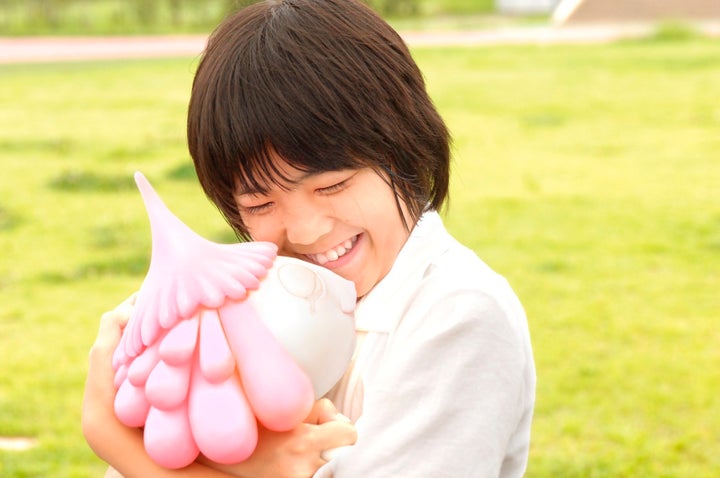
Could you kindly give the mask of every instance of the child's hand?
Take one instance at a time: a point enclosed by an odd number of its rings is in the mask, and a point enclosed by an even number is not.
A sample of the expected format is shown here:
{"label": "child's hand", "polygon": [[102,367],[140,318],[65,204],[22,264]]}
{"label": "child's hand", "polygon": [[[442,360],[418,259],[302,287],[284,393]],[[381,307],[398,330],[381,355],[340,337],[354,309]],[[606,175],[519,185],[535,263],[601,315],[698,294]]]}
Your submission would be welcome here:
{"label": "child's hand", "polygon": [[120,339],[122,332],[132,313],[136,299],[137,292],[130,296],[111,311],[104,313],[101,318],[98,334],[90,352],[90,361],[93,362],[93,354],[99,351],[105,352],[109,351],[111,356]]}
{"label": "child's hand", "polygon": [[316,402],[310,414],[303,424],[288,432],[272,432],[259,425],[258,445],[253,454],[249,459],[237,465],[220,465],[205,461],[203,463],[212,467],[237,476],[251,476],[255,478],[309,478],[327,461],[322,456],[324,451],[335,448],[354,444],[357,438],[356,431],[350,420],[338,413],[331,401],[322,399]]}
{"label": "child's hand", "polygon": [[109,421],[115,421],[114,408],[115,387],[113,382],[114,376],[112,365],[112,356],[121,336],[122,331],[130,317],[135,299],[135,293],[113,310],[105,313],[101,319],[98,334],[89,354],[89,363],[82,409],[82,423],[84,436],[94,450],[96,446],[96,437]]}

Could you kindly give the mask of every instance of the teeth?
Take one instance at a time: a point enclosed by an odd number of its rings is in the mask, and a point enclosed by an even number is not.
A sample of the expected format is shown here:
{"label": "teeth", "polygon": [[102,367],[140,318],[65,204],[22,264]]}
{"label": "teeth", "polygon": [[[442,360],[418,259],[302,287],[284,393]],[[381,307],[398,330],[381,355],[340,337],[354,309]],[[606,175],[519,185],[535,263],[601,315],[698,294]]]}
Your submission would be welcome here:
{"label": "teeth", "polygon": [[357,237],[353,237],[352,239],[347,240],[342,244],[334,248],[329,250],[324,253],[309,255],[310,258],[316,262],[321,265],[338,260],[341,257],[345,255],[353,246],[357,239]]}

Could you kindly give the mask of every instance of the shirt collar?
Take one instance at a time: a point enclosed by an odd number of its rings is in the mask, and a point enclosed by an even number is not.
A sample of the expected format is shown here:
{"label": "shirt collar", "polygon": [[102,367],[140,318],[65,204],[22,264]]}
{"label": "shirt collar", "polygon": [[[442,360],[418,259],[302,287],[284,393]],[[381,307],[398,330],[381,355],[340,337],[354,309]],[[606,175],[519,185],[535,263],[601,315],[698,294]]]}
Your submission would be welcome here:
{"label": "shirt collar", "polygon": [[441,218],[436,211],[428,211],[421,216],[403,247],[400,251],[389,273],[366,295],[358,301],[355,313],[356,329],[365,331],[388,332],[394,329],[401,316],[404,309],[416,290],[426,271],[436,257],[440,255],[450,247],[452,239],[445,229]]}

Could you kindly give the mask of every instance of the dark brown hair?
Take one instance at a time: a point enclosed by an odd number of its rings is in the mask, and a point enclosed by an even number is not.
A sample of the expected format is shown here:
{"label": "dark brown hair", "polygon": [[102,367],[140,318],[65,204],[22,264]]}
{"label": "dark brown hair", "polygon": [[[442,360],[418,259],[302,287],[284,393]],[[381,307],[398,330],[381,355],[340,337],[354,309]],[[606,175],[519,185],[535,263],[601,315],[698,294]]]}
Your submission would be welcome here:
{"label": "dark brown hair", "polygon": [[295,168],[309,173],[371,167],[389,182],[398,200],[406,204],[414,223],[426,209],[440,209],[448,193],[450,151],[448,131],[427,93],[422,75],[403,40],[391,27],[367,6],[356,0],[268,0],[245,8],[223,21],[211,35],[194,80],[188,114],[188,144],[202,187],[240,236],[248,238],[234,199],[237,187],[262,191],[282,177],[272,159],[274,152]]}

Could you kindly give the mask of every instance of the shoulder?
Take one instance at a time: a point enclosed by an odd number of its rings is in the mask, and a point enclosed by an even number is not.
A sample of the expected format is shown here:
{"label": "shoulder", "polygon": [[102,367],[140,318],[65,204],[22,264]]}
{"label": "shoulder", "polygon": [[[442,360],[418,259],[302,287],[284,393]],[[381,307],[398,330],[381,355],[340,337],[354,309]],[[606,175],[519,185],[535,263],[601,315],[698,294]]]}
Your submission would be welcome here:
{"label": "shoulder", "polygon": [[415,336],[420,334],[437,335],[451,331],[466,340],[483,340],[494,339],[513,344],[520,348],[529,347],[529,335],[526,315],[519,299],[506,279],[491,268],[470,249],[455,241],[452,245],[430,262],[405,309],[395,332],[400,335],[411,334]]}
{"label": "shoulder", "polygon": [[449,303],[461,304],[466,308],[473,310],[502,309],[509,315],[521,315],[524,321],[524,314],[518,298],[506,278],[494,270],[478,257],[474,251],[453,240],[453,244],[442,253],[433,259],[424,272],[423,277],[415,293],[415,300],[422,302],[422,298],[445,305]]}

